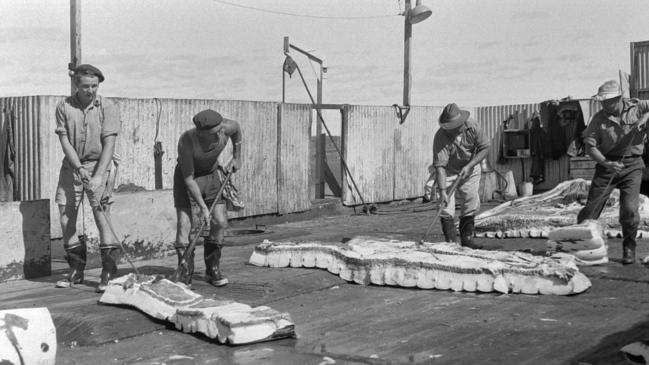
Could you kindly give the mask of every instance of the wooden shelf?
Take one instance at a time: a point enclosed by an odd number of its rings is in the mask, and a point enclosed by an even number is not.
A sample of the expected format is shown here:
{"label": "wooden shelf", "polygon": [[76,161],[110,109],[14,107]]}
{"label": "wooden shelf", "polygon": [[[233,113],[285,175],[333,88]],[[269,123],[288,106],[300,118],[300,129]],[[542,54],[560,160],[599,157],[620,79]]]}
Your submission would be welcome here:
{"label": "wooden shelf", "polygon": [[530,134],[529,129],[508,129],[503,131],[502,145],[504,154],[504,158],[511,159],[524,159],[531,157],[530,145],[531,147]]}

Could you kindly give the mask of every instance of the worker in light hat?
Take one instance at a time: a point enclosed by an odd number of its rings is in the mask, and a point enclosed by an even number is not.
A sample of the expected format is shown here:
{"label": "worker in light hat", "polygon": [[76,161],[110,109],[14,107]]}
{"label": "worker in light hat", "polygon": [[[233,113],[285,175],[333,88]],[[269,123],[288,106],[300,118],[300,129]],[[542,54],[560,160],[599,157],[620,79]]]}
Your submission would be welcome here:
{"label": "worker in light hat", "polygon": [[[226,170],[239,171],[241,164],[242,133],[238,122],[224,118],[217,111],[206,109],[193,116],[195,127],[183,133],[178,141],[178,162],[175,169],[173,189],[174,203],[177,214],[177,232],[175,245],[179,266],[189,245],[192,225],[192,201],[200,210],[200,218],[210,223],[210,234],[204,241],[205,280],[210,284],[217,287],[226,285],[229,281],[222,273],[220,262],[225,230],[228,226],[227,211],[243,209],[236,190],[230,181],[224,179]],[[190,286],[194,269],[194,255],[193,251],[188,254],[186,265],[180,267],[180,281]],[[232,153],[230,162],[225,164],[226,159],[221,156],[229,140],[232,144]],[[216,196],[224,182],[226,184],[221,196]],[[214,204],[214,210],[210,212],[211,205]]]}
{"label": "worker in light hat", "polygon": [[56,283],[56,287],[69,287],[83,282],[87,251],[85,234],[77,234],[76,227],[79,205],[86,194],[99,232],[102,269],[100,282],[97,288],[98,293],[104,291],[108,282],[116,274],[120,253],[119,244],[110,231],[106,217],[110,215],[110,211],[116,166],[114,154],[116,139],[121,127],[120,110],[115,103],[98,95],[99,84],[104,81],[104,75],[96,66],[83,64],[76,67],[71,74],[77,90],[75,94],[58,103],[55,114],[56,120],[56,131],[65,157],[61,166],[55,200],[59,207],[63,242],[70,271],[66,277]]}
{"label": "worker in light hat", "polygon": [[589,124],[582,134],[588,155],[597,163],[591,184],[586,205],[578,214],[578,223],[588,219],[598,219],[613,189],[618,188],[620,192],[620,203],[619,221],[622,227],[623,239],[623,252],[622,263],[626,265],[635,263],[636,236],[639,222],[639,197],[643,171],[645,166],[642,158],[644,151],[644,142],[649,114],[649,101],[624,98],[618,82],[611,80],[599,86],[598,93],[592,97],[601,103],[602,109],[593,116]]}
{"label": "worker in light hat", "polygon": [[[459,207],[459,218],[460,244],[470,248],[483,248],[473,242],[475,222],[474,217],[480,207],[479,188],[481,173],[480,162],[488,155],[489,143],[483,131],[477,123],[471,119],[468,111],[460,109],[454,102],[446,106],[439,117],[439,124],[440,128],[435,134],[433,144],[433,167],[436,173],[436,180],[439,191],[440,203],[443,210],[440,217],[443,233],[447,242],[456,242],[455,218],[456,200]],[[458,181],[454,194],[450,194],[447,190],[457,179]]]}

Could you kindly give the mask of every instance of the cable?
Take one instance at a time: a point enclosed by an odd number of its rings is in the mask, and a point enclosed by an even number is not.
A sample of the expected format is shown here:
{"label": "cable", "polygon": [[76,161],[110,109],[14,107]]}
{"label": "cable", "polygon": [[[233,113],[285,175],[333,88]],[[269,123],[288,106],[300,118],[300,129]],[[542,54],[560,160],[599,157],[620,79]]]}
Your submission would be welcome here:
{"label": "cable", "polygon": [[274,10],[259,8],[233,3],[228,1],[218,0],[212,0],[215,2],[226,5],[252,10],[274,14],[306,18],[325,19],[351,20],[368,19],[372,19],[385,18],[399,16],[399,14],[386,15],[368,16],[323,16],[304,14],[294,13]]}

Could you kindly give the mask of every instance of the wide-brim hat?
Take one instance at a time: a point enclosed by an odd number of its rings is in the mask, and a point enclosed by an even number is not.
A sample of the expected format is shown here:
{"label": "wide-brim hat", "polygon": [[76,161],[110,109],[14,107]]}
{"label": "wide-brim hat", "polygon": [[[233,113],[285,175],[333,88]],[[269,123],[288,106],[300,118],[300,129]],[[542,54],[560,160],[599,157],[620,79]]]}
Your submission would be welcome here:
{"label": "wide-brim hat", "polygon": [[601,101],[616,98],[622,96],[622,91],[618,82],[614,80],[610,80],[601,85],[598,90],[598,93],[591,98]]}
{"label": "wide-brim hat", "polygon": [[207,130],[219,125],[223,121],[223,117],[217,112],[211,109],[207,109],[200,112],[195,115],[192,119],[195,125],[198,130]]}
{"label": "wide-brim hat", "polygon": [[449,103],[443,110],[439,118],[439,123],[441,128],[447,130],[455,129],[459,127],[468,120],[471,112],[464,110],[460,109],[455,103]]}

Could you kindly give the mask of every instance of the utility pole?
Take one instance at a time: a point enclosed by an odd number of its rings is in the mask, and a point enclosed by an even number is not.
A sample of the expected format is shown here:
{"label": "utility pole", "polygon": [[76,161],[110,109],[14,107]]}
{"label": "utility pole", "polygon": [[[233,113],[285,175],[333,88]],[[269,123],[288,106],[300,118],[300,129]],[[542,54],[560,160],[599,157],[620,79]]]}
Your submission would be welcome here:
{"label": "utility pole", "polygon": [[[70,0],[70,35],[71,57],[68,68],[71,73],[81,62],[81,0]],[[76,90],[74,78],[71,78],[71,95],[75,94]]]}
{"label": "utility pole", "polygon": [[403,106],[408,107],[410,106],[410,101],[411,83],[412,79],[410,71],[411,61],[410,62],[411,45],[412,29],[412,25],[408,18],[408,14],[411,10],[411,0],[405,0],[405,15],[406,13],[404,24],[404,70],[403,93]]}

